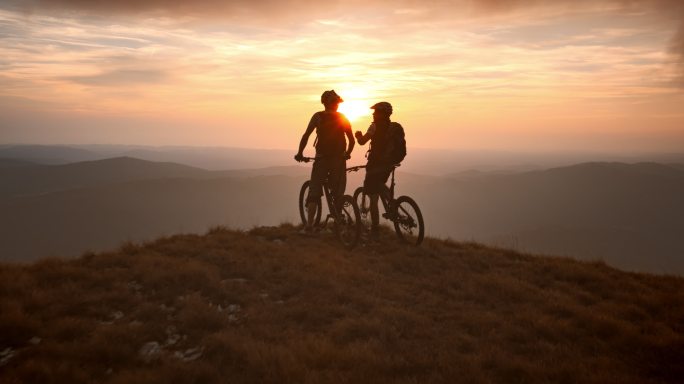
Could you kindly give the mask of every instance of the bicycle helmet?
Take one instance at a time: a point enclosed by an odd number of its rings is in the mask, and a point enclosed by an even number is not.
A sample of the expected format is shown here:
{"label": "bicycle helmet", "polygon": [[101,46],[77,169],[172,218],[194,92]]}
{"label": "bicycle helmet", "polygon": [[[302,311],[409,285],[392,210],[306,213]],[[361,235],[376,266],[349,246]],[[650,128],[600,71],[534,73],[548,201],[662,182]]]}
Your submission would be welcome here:
{"label": "bicycle helmet", "polygon": [[377,111],[382,111],[386,112],[390,115],[392,114],[393,110],[393,109],[392,105],[388,102],[383,101],[383,102],[376,103],[376,104],[371,107],[371,109],[375,109]]}
{"label": "bicycle helmet", "polygon": [[344,101],[334,90],[326,90],[321,96],[321,103],[325,105],[332,103],[340,103]]}

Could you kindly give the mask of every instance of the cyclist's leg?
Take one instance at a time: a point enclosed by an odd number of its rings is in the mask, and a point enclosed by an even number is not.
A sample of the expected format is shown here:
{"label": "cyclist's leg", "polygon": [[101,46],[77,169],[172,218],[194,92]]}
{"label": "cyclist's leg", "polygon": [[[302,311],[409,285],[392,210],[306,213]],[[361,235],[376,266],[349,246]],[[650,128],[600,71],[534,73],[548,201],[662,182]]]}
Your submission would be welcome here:
{"label": "cyclist's leg", "polygon": [[377,164],[369,162],[366,169],[366,175],[364,181],[364,191],[369,196],[371,223],[371,233],[374,237],[378,233],[379,223],[379,215],[378,200],[379,196],[378,194],[381,188],[381,179],[378,170]]}
{"label": "cyclist's leg", "polygon": [[333,195],[333,201],[335,206],[338,211],[342,208],[338,203],[342,201],[342,197],[344,194],[346,187],[346,160],[343,158],[339,159],[335,159],[330,163],[329,172],[330,189]]}
{"label": "cyclist's leg", "polygon": [[379,196],[377,193],[369,194],[370,202],[371,226],[371,233],[375,235],[379,230],[379,209],[378,204]]}
{"label": "cyclist's leg", "polygon": [[369,163],[367,167],[366,176],[364,183],[364,190],[369,196],[370,202],[371,224],[371,235],[377,235],[379,228],[379,212],[378,201],[381,193],[384,193],[387,188],[385,184],[391,171],[388,172],[387,167],[383,164],[373,163]]}
{"label": "cyclist's leg", "polygon": [[312,169],[309,191],[306,201],[307,215],[307,228],[311,228],[313,225],[317,208],[320,206],[323,186],[326,176],[326,169],[321,160],[315,160]]}

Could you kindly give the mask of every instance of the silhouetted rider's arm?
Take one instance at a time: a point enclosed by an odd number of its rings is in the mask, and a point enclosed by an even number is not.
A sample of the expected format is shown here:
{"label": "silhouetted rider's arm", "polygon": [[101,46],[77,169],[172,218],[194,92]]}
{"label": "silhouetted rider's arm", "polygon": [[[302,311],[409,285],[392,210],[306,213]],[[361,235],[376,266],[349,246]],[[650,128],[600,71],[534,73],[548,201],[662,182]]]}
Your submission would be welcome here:
{"label": "silhouetted rider's arm", "polygon": [[345,117],[345,127],[344,131],[346,135],[348,142],[347,149],[345,154],[347,159],[349,159],[355,145],[355,142],[353,134],[352,135],[351,125]]}
{"label": "silhouetted rider's arm", "polygon": [[357,140],[360,145],[363,145],[370,140],[373,136],[375,132],[375,125],[373,122],[369,127],[366,133],[367,134],[362,134],[362,132],[361,131],[357,131],[355,135]]}
{"label": "silhouetted rider's arm", "polygon": [[319,116],[316,112],[312,117],[300,141],[298,152],[295,156],[295,160],[302,161],[303,156],[303,152],[308,142],[309,137],[314,130],[317,126],[319,121]]}

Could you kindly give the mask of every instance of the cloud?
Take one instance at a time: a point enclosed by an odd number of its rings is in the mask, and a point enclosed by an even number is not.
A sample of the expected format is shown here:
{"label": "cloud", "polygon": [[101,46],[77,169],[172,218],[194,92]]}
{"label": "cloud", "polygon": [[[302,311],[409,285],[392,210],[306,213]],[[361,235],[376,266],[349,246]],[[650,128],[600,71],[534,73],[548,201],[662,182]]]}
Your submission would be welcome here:
{"label": "cloud", "polygon": [[684,62],[684,26],[680,27],[680,28],[675,36],[672,41],[671,47],[671,51],[682,56],[680,60]]}
{"label": "cloud", "polygon": [[[0,56],[18,68],[11,76],[37,82],[36,86],[48,86],[53,79],[69,82],[75,98],[85,91],[96,101],[102,93],[140,84],[134,89],[154,100],[168,97],[167,89],[176,86],[184,91],[172,93],[206,104],[206,100],[221,100],[259,91],[261,87],[288,94],[296,87],[336,84],[342,80],[382,94],[412,94],[419,92],[467,93],[510,94],[553,86],[575,89],[600,80],[611,80],[612,92],[642,92],[634,84],[641,85],[662,67],[663,42],[668,38],[669,26],[642,24],[638,16],[609,18],[613,9],[599,12],[563,12],[566,7],[590,7],[590,1],[481,0],[453,2],[433,0],[416,3],[402,1],[391,7],[384,1],[374,3],[367,0],[367,10],[375,3],[381,14],[344,16],[327,20],[316,19],[295,29],[245,28],[228,23],[217,26],[195,24],[192,28],[166,20],[140,18],[131,14],[124,23],[119,15],[115,22],[93,17],[57,17],[37,14],[24,21],[19,14],[5,22],[7,28],[23,28],[12,41],[0,48]],[[180,14],[191,2],[154,0],[146,2],[27,1],[30,5],[96,12],[151,12],[165,7]],[[226,12],[239,10],[282,9],[304,18],[301,8],[310,1],[258,2],[254,5],[245,1],[222,2],[197,0],[195,11],[215,7]],[[452,24],[443,18],[417,26],[391,22],[395,16],[410,21],[443,7],[457,10],[456,3],[485,16]],[[607,0],[605,4],[631,9],[645,3]],[[673,43],[671,54],[683,50]],[[399,5],[405,6],[401,12],[390,12]],[[87,90],[73,84],[89,86]]]}
{"label": "cloud", "polygon": [[141,69],[119,69],[109,71],[94,75],[86,76],[72,76],[66,77],[63,79],[73,82],[85,85],[100,86],[128,86],[138,84],[153,84],[162,82],[169,77],[167,73],[161,70]]}
{"label": "cloud", "polygon": [[669,8],[680,5],[678,0],[488,0],[424,0],[420,2],[413,0],[330,0],[326,1],[314,0],[132,0],[104,1],[81,0],[8,0],[5,5],[17,10],[22,10],[27,13],[47,11],[78,11],[101,15],[109,15],[113,14],[176,17],[198,17],[208,19],[218,19],[225,18],[244,23],[260,23],[264,21],[273,21],[292,20],[305,21],[312,18],[334,17],[343,13],[352,13],[361,14],[368,12],[403,15],[405,18],[425,16],[444,18],[508,12],[536,8],[572,8],[617,6],[622,7],[647,6],[661,8]]}
{"label": "cloud", "polygon": [[335,10],[335,1],[292,0],[288,1],[268,0],[231,0],[227,1],[219,0],[128,0],[106,1],[78,0],[9,0],[4,6],[27,14],[64,11],[69,12],[80,12],[100,16],[126,16],[184,18],[199,18],[205,20],[225,20],[238,21],[242,24],[260,24],[271,21],[281,21],[289,19],[297,19],[299,15],[309,16],[313,14],[332,14]]}
{"label": "cloud", "polygon": [[397,11],[401,13],[416,14],[420,9],[431,8],[473,9],[490,12],[501,12],[524,8],[551,6],[566,6],[581,7],[594,4],[599,6],[614,5],[625,7],[648,6],[671,11],[675,8],[682,9],[681,0],[483,0],[425,0],[418,2],[411,0],[331,0],[324,2],[317,0],[148,0],[144,1],[136,0],[103,1],[81,0],[9,0],[4,3],[28,10],[53,9],[64,9],[87,10],[103,12],[167,12],[171,14],[201,14],[234,13],[253,14],[265,12],[269,14],[279,13],[286,9],[291,13],[307,14],[307,10],[316,10],[331,9],[337,11],[344,9],[350,10],[375,8],[387,12]]}
{"label": "cloud", "polygon": [[670,51],[675,57],[677,68],[678,68],[677,81],[681,87],[684,87],[684,22],[680,27],[678,31],[673,38],[670,45]]}
{"label": "cloud", "polygon": [[[581,129],[605,130],[619,124],[681,124],[681,95],[669,82],[672,67],[662,64],[673,57],[684,69],[684,29],[677,31],[679,1],[560,0],[556,1],[448,1],[444,0],[352,1],[190,1],[15,1],[12,10],[6,10],[8,2],[0,0],[0,104],[18,111],[55,111],[93,116],[157,116],[172,122],[185,117],[196,126],[210,123],[263,134],[259,127],[270,127],[276,118],[281,126],[294,126],[315,105],[322,89],[335,89],[363,101],[387,99],[397,103],[399,114],[416,129],[425,129],[425,142],[449,138],[435,133],[438,127],[478,127],[484,131],[497,125],[518,127],[550,125],[567,118],[567,127],[582,118]],[[289,141],[283,129],[270,136]],[[223,138],[232,138],[237,129],[226,128]]]}

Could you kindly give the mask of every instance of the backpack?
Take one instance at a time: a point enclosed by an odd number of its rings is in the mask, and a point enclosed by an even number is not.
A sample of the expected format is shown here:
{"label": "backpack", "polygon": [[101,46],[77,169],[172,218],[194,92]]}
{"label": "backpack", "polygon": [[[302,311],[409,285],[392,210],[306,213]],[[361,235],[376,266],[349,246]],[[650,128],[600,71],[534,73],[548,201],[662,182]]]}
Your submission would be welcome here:
{"label": "backpack", "polygon": [[388,141],[386,150],[387,156],[386,158],[394,164],[400,163],[406,156],[407,152],[406,148],[405,133],[403,128],[400,124],[395,122],[391,122],[389,131],[388,132]]}

